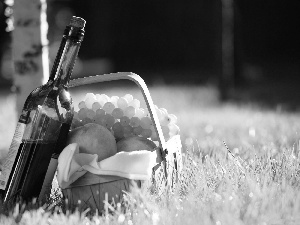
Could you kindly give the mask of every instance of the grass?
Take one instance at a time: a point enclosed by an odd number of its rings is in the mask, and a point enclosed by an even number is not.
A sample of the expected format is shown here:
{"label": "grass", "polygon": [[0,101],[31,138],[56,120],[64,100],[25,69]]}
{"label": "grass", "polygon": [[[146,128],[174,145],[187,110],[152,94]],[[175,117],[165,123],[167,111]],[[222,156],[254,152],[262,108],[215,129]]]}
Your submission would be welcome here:
{"label": "grass", "polygon": [[[261,225],[276,224],[300,224],[300,168],[299,147],[300,115],[296,113],[267,109],[253,105],[237,105],[233,103],[220,104],[217,99],[217,91],[210,87],[154,87],[149,89],[154,101],[158,106],[167,108],[169,112],[178,116],[184,155],[184,166],[179,181],[171,192],[158,195],[146,189],[135,189],[125,197],[123,205],[113,205],[110,209],[111,213],[104,213],[103,217],[87,212],[67,211],[59,206],[47,207],[37,207],[30,210],[20,204],[7,214],[0,215],[0,224],[96,224],[212,224],[216,225],[233,224],[257,224]],[[14,130],[14,126],[7,122],[13,118],[11,101],[3,100],[5,107],[0,112],[2,119],[0,129],[2,140],[1,146],[3,150],[9,143],[5,142]],[[224,141],[235,157],[229,156]],[[81,91],[74,93],[76,100]]]}

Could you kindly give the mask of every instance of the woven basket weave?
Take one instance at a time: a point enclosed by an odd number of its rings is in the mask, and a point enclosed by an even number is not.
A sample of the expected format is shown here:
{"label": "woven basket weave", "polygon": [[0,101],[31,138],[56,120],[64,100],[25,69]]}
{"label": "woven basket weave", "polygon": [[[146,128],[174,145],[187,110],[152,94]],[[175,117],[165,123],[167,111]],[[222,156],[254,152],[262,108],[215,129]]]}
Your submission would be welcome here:
{"label": "woven basket weave", "polygon": [[124,193],[123,191],[129,192],[132,181],[126,178],[119,177],[115,176],[96,175],[88,172],[81,177],[67,188],[62,190],[64,196],[68,201],[68,207],[73,208],[77,208],[82,211],[88,208],[92,210],[98,210],[98,212],[102,212],[105,206],[104,201],[107,193],[107,200],[110,204],[111,201],[117,202],[121,202]]}

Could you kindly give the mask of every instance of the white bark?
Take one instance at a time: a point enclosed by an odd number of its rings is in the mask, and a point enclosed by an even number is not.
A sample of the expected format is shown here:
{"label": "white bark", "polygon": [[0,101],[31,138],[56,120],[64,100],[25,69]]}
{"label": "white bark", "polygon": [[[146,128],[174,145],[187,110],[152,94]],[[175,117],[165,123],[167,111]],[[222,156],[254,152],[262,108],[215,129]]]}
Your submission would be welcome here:
{"label": "white bark", "polygon": [[48,24],[46,18],[46,0],[14,0],[13,10],[14,30],[12,33],[12,45],[14,68],[13,82],[16,89],[17,98],[16,103],[17,112],[20,113],[23,107],[25,100],[32,90],[46,82],[49,76],[48,42],[47,37]]}

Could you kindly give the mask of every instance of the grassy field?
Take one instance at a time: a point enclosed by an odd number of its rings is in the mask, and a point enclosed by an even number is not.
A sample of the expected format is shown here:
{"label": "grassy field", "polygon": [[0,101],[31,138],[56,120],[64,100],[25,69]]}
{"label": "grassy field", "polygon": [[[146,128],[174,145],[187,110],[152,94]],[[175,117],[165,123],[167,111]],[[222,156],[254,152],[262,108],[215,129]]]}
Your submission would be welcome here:
{"label": "grassy field", "polygon": [[[299,151],[300,114],[277,110],[266,109],[250,104],[245,105],[232,103],[220,104],[217,99],[217,91],[211,87],[161,87],[149,88],[154,102],[160,107],[165,107],[171,113],[177,115],[180,129],[184,155],[184,166],[180,179],[173,191],[160,196],[145,189],[141,190],[135,189],[125,197],[124,207],[117,205],[113,208],[109,206],[113,213],[106,213],[102,216],[90,215],[88,211],[82,212],[66,212],[58,206],[45,207],[29,210],[18,204],[10,213],[0,216],[0,224],[88,224],[212,224],[217,225],[232,224],[256,224],[261,225],[300,224],[300,164]],[[0,147],[3,156],[8,147],[15,125],[12,102],[14,97],[10,96],[1,99],[0,113],[1,117],[0,128]],[[82,91],[78,91],[73,93],[75,102],[79,101]],[[224,142],[235,156],[235,159],[229,155]]]}

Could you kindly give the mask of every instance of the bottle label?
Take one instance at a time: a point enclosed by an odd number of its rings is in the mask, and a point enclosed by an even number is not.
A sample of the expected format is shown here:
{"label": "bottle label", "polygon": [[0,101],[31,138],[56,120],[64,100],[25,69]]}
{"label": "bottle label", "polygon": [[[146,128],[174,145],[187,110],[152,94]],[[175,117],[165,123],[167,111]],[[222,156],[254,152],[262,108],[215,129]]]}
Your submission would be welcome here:
{"label": "bottle label", "polygon": [[16,129],[14,134],[13,139],[8,152],[5,160],[2,166],[0,174],[0,189],[5,190],[14,162],[20,146],[25,129],[26,125],[23,123],[19,123],[21,122],[17,123]]}

